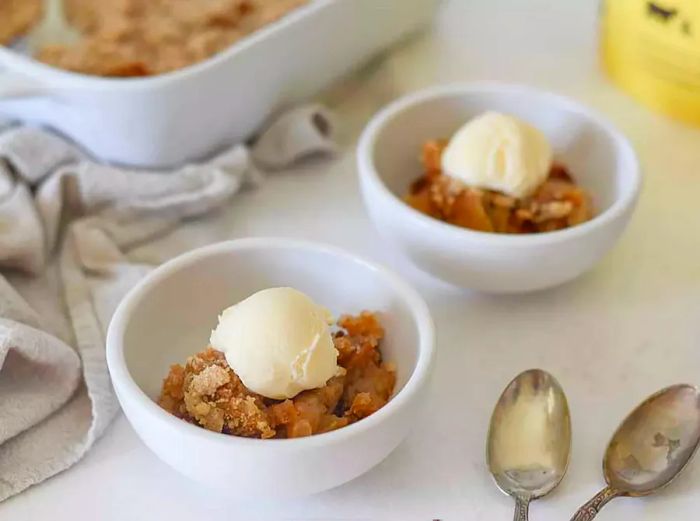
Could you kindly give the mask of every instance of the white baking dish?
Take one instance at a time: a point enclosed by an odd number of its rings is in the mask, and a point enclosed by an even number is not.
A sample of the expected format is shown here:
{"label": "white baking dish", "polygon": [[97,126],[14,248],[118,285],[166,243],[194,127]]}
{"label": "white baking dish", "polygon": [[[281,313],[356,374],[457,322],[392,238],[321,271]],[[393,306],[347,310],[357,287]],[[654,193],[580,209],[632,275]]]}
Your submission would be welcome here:
{"label": "white baking dish", "polygon": [[151,167],[171,165],[202,156],[225,144],[246,138],[276,109],[309,96],[380,50],[428,22],[440,0],[313,0],[310,4],[291,13],[279,21],[254,33],[208,61],[166,75],[133,79],[110,79],[71,73],[44,65],[9,49],[0,47],[0,106],[0,115],[48,125],[71,137],[98,158],[112,162]]}

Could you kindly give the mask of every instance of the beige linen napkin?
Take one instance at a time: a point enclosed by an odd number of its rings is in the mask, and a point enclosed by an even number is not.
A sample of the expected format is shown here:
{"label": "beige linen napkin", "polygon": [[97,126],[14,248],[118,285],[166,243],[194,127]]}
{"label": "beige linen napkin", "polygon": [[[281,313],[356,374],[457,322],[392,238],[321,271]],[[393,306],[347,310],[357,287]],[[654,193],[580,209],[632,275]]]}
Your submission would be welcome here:
{"label": "beige linen napkin", "polygon": [[0,273],[0,501],[67,468],[80,459],[109,424],[118,410],[105,362],[104,333],[119,299],[153,266],[130,263],[124,253],[132,247],[162,236],[186,219],[206,214],[227,203],[244,185],[260,182],[261,176],[255,165],[277,170],[309,155],[334,152],[333,123],[329,112],[319,105],[308,105],[283,113],[264,130],[251,148],[236,145],[204,163],[188,165],[172,172],[136,171],[104,165],[90,160],[68,141],[41,129],[0,124],[0,270],[19,270],[31,276],[42,272],[48,264],[57,261],[67,315],[73,330],[73,346],[63,341],[22,298]]}

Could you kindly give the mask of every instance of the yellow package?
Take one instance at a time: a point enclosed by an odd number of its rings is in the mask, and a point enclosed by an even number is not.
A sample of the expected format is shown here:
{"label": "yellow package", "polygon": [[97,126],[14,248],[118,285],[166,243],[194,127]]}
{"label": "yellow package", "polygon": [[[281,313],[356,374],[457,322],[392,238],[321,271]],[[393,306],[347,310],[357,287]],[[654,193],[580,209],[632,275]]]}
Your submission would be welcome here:
{"label": "yellow package", "polygon": [[618,85],[646,104],[685,121],[700,125],[700,0],[603,0],[601,7],[601,56],[605,70]]}

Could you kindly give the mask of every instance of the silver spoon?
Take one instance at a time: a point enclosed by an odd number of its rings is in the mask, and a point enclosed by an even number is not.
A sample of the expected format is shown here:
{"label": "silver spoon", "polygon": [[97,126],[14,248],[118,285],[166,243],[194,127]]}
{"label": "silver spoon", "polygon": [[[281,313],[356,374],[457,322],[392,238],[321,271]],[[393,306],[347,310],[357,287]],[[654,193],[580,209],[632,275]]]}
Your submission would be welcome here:
{"label": "silver spoon", "polygon": [[34,54],[46,45],[69,45],[74,43],[81,38],[81,34],[68,23],[64,11],[63,0],[44,0],[43,7],[43,14],[42,18],[26,37],[26,43],[27,49],[30,53]]}
{"label": "silver spoon", "polygon": [[606,487],[577,511],[571,521],[591,521],[606,503],[615,498],[623,496],[638,497],[649,495],[668,485],[688,463],[700,444],[700,389],[689,385],[676,385],[660,391],[645,400],[623,421],[609,443],[603,463]]}
{"label": "silver spoon", "polygon": [[520,374],[506,387],[495,408],[490,423],[487,446],[487,463],[498,487],[516,500],[514,521],[526,521],[528,517],[529,503],[549,493],[560,483],[568,467],[571,442],[571,424],[569,408],[564,392],[555,378],[545,371],[534,369]]}

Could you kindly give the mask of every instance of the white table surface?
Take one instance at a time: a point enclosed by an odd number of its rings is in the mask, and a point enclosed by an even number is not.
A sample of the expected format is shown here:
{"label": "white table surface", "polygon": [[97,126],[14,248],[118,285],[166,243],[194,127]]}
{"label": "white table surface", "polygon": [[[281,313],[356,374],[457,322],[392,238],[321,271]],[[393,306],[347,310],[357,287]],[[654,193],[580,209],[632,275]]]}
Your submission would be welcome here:
{"label": "white table surface", "polygon": [[[357,520],[398,521],[511,519],[513,503],[496,489],[486,471],[483,454],[487,425],[494,402],[507,382],[520,371],[538,365],[556,374],[567,392],[573,415],[574,443],[569,474],[555,494],[532,505],[533,519],[568,520],[572,511],[601,487],[601,456],[611,433],[630,408],[659,387],[682,381],[700,382],[700,133],[644,109],[612,87],[598,71],[596,52],[596,3],[592,0],[448,0],[432,33],[399,50],[359,79],[334,90],[329,98],[346,122],[347,152],[333,164],[319,163],[303,172],[283,174],[269,180],[261,189],[241,195],[223,215],[194,223],[166,240],[174,253],[197,244],[246,235],[276,235],[311,238],[341,245],[392,267],[417,286],[431,306],[440,334],[431,410],[407,441],[377,468],[343,487],[313,497],[281,503],[244,504],[212,495],[163,465],[139,440],[121,415],[85,459],[68,471],[0,505],[1,520],[129,520],[134,519]],[[498,298],[460,292],[424,276],[385,246],[373,229],[361,205],[354,168],[353,144],[370,114],[399,94],[436,83],[476,79],[493,79],[530,83],[577,98],[607,114],[636,144],[645,169],[645,188],[637,213],[619,245],[594,272],[562,288],[528,296]],[[700,461],[696,461],[682,478],[657,497],[644,500],[620,499],[607,507],[600,519],[696,519],[700,508]]]}

